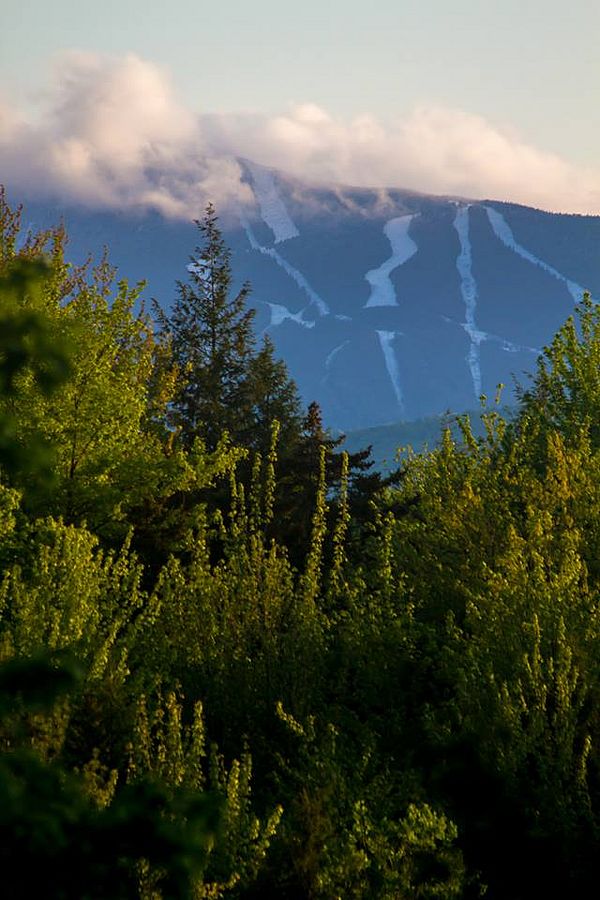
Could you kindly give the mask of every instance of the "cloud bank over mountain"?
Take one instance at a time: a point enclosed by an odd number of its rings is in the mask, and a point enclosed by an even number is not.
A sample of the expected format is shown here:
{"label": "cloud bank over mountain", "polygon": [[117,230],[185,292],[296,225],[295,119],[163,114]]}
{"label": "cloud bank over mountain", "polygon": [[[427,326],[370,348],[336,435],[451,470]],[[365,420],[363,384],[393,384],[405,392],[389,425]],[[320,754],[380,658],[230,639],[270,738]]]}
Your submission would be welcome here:
{"label": "cloud bank over mountain", "polygon": [[344,123],[312,103],[302,104],[281,115],[197,113],[183,107],[175,96],[168,74],[157,66],[132,54],[117,59],[84,53],[68,53],[58,61],[39,113],[31,117],[0,100],[0,182],[26,196],[121,209],[154,208],[173,218],[193,218],[210,198],[222,209],[250,202],[252,196],[236,158],[243,157],[319,182],[374,187],[401,187],[429,193],[508,200],[549,210],[600,214],[600,170],[583,169],[523,142],[518,136],[464,111],[433,106],[417,108],[407,117],[385,124],[368,114]]}

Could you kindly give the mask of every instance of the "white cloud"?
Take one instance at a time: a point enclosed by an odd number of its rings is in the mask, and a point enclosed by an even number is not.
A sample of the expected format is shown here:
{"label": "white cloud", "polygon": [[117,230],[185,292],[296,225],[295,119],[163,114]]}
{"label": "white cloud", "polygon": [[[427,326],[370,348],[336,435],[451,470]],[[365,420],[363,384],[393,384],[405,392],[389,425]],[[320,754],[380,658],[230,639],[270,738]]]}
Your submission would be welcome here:
{"label": "white cloud", "polygon": [[187,218],[197,216],[209,198],[220,208],[250,199],[236,156],[282,169],[305,179],[373,187],[396,187],[476,198],[504,199],[552,210],[600,213],[600,170],[578,168],[556,155],[539,150],[484,119],[459,110],[437,107],[417,108],[407,117],[386,125],[368,114],[344,123],[314,104],[305,103],[280,116],[195,114],[177,103],[166,72],[132,54],[116,59],[74,52],[59,60],[44,111],[36,121],[28,121],[0,100],[0,178],[12,191],[117,208],[155,207],[168,216]]}
{"label": "white cloud", "polygon": [[131,54],[121,59],[111,59],[89,54],[73,53],[64,56],[57,67],[53,89],[48,94],[46,110],[37,122],[27,123],[17,120],[14,111],[0,106],[0,178],[11,187],[23,189],[29,194],[79,201],[94,206],[125,208],[152,206],[169,216],[188,218],[197,215],[209,198],[219,205],[224,205],[248,191],[240,183],[241,171],[235,160],[207,154],[202,140],[199,117],[180,106],[173,94],[168,78],[159,68]]}

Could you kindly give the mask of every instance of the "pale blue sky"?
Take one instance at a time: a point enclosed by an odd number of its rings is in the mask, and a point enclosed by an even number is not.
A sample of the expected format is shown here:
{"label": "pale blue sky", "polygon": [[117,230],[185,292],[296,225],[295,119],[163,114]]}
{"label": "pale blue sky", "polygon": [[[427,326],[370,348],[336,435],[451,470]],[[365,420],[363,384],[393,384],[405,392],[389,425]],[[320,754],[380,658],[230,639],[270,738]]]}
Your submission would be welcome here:
{"label": "pale blue sky", "polygon": [[513,127],[525,141],[577,163],[597,165],[600,146],[600,2],[596,0],[502,0],[371,0],[308,0],[294,5],[273,0],[169,0],[105,0],[93,3],[81,0],[0,0],[0,90],[20,106],[47,82],[50,62],[56,52],[73,49],[118,54],[131,51],[170,70],[179,97],[191,108],[205,112],[259,111],[271,114],[306,100],[321,105],[333,115],[347,117],[366,112],[388,119],[403,115],[419,103],[454,107],[483,116],[500,127]]}

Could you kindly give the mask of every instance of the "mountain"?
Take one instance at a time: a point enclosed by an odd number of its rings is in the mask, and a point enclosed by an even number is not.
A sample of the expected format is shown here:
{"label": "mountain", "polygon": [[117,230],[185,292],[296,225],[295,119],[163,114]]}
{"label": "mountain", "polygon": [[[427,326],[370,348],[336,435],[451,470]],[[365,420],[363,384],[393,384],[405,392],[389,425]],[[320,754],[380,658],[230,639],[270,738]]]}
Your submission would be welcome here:
{"label": "mountain", "polygon": [[445,430],[449,428],[455,441],[462,443],[465,437],[460,422],[468,418],[471,433],[476,437],[484,437],[486,433],[484,414],[494,411],[499,413],[505,421],[513,419],[516,407],[498,406],[494,403],[486,408],[472,409],[459,414],[448,413],[408,421],[404,421],[349,431],[339,449],[354,453],[368,446],[372,449],[372,458],[375,469],[387,474],[395,470],[399,460],[407,458],[410,453],[423,453],[439,447]]}
{"label": "mountain", "polygon": [[[506,203],[430,196],[407,191],[317,186],[243,160],[244,178],[251,187],[256,202],[222,218],[236,278],[251,281],[258,334],[268,329],[306,401],[318,399],[329,427],[349,430],[474,408],[481,393],[493,396],[499,381],[507,385],[502,399],[510,404],[515,374],[521,382],[534,367],[537,356],[586,290],[600,297],[600,217],[554,214]],[[77,261],[107,245],[121,275],[131,280],[148,279],[146,294],[167,307],[175,295],[175,279],[185,279],[185,266],[199,236],[192,224],[164,220],[158,213],[138,214],[52,207],[33,203],[26,206],[25,221],[39,228],[64,216],[71,239],[70,255]]]}

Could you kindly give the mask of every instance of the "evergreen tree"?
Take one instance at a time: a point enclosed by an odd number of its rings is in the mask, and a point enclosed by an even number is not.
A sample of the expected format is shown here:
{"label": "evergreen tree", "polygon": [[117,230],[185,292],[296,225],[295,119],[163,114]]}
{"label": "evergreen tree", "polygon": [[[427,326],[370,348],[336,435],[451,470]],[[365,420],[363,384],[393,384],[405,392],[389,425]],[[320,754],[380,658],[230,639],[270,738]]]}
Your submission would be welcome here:
{"label": "evergreen tree", "polygon": [[[326,452],[326,482],[329,491],[335,490],[339,485],[342,471],[342,460],[343,452],[340,448],[345,439],[345,435],[341,434],[334,439],[329,430],[324,426],[321,409],[318,403],[313,401],[309,405],[303,423],[302,439],[298,448],[300,456],[299,467],[312,473],[311,480],[316,486],[321,447],[324,447]],[[351,485],[363,473],[367,472],[373,465],[371,454],[372,449],[369,445],[367,448],[348,454],[348,469]]]}
{"label": "evergreen tree", "polygon": [[180,386],[173,404],[173,424],[179,429],[185,445],[190,446],[197,436],[203,438],[210,449],[214,450],[224,430],[235,431],[242,390],[254,344],[252,325],[254,310],[245,308],[250,289],[246,282],[237,294],[231,296],[232,280],[230,253],[223,239],[214,207],[209,203],[203,221],[195,221],[202,237],[202,243],[191,258],[188,283],[178,282],[178,296],[169,315],[158,309],[159,323],[171,342],[173,358],[180,371]]}
{"label": "evergreen tree", "polygon": [[275,357],[275,347],[269,335],[265,335],[261,349],[249,361],[247,376],[243,386],[243,401],[239,426],[234,432],[234,437],[243,445],[259,451],[264,455],[269,451],[273,424],[276,420],[280,425],[279,444],[282,453],[300,437],[302,426],[302,407],[296,384],[289,376],[285,362]]}
{"label": "evergreen tree", "polygon": [[[335,438],[324,425],[320,405],[315,400],[309,404],[298,434],[280,453],[279,480],[276,504],[278,539],[287,547],[293,564],[301,569],[310,544],[313,525],[313,512],[319,487],[322,448],[325,452],[325,481],[328,498],[335,507],[344,468],[343,458],[347,454],[348,485],[351,497],[355,494],[364,500],[367,472],[373,465],[370,446],[354,453],[346,454],[340,448],[346,437],[342,434]],[[383,484],[379,476],[375,473],[369,496],[373,495]]]}

